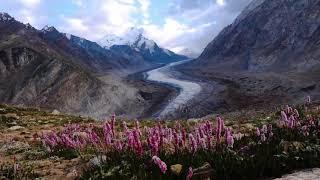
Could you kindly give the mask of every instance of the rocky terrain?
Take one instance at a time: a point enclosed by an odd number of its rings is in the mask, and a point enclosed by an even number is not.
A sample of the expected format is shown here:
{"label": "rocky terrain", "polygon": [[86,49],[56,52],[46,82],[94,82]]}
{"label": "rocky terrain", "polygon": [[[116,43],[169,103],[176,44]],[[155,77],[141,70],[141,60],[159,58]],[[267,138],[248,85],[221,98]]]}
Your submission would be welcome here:
{"label": "rocky terrain", "polygon": [[[77,44],[76,36],[71,42],[64,34],[59,32],[53,27],[47,27],[40,31],[27,24],[22,24],[6,13],[0,13],[0,102],[24,106],[43,107],[50,109],[56,109],[62,112],[66,112],[99,118],[103,118],[107,114],[114,112],[118,114],[123,114],[129,117],[139,117],[147,111],[158,99],[154,98],[157,93],[163,93],[162,97],[168,95],[168,88],[157,88],[149,83],[145,83],[145,93],[152,94],[148,101],[141,96],[142,91],[135,86],[140,82],[135,82],[128,84],[124,78],[118,74],[125,71],[128,67],[132,72],[139,63],[141,69],[149,67],[147,63],[137,62],[133,62],[131,67],[128,59],[114,53],[98,47],[96,43],[82,40],[84,44]],[[151,90],[156,89],[158,90],[155,92]]]}
{"label": "rocky terrain", "polygon": [[320,51],[319,53],[320,13],[320,1],[316,0],[315,1],[275,0],[254,0],[252,4],[239,15],[235,22],[228,26],[206,47],[204,51],[198,59],[198,66],[208,66],[213,69],[223,68],[224,71],[231,70],[245,70],[251,72],[280,72],[293,70],[296,71],[304,71],[312,68],[319,63]]}
{"label": "rocky terrain", "polygon": [[310,95],[317,99],[320,97],[319,95],[320,49],[319,39],[320,27],[320,0],[311,1],[305,0],[300,1],[290,0],[254,0],[239,16],[232,24],[223,29],[220,33],[205,49],[199,58],[185,65],[176,68],[188,76],[202,80],[214,82],[226,87],[217,97],[222,97],[223,101],[220,107],[230,110],[250,108],[271,108],[269,104],[280,104],[285,102],[298,103],[302,102],[306,95]]}

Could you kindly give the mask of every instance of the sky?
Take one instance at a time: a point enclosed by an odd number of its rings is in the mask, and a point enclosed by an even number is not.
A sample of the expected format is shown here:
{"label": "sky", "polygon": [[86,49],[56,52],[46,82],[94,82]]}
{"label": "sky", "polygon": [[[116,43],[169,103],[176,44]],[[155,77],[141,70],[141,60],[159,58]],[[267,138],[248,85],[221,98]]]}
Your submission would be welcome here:
{"label": "sky", "polygon": [[16,19],[24,23],[29,23],[36,28],[41,29],[46,25],[52,26],[56,27],[59,31],[76,35],[96,42],[107,34],[122,35],[128,28],[132,27],[143,28],[145,37],[153,40],[163,47],[178,52],[184,49],[188,49],[193,52],[200,54],[205,47],[222,29],[233,21],[248,4],[252,0],[9,0],[0,0],[0,12],[7,12]]}

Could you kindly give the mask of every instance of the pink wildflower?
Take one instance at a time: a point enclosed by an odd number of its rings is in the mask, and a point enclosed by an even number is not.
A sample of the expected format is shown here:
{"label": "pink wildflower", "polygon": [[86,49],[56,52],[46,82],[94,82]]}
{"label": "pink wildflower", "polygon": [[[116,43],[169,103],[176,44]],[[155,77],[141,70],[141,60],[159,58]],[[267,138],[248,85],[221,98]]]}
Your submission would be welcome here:
{"label": "pink wildflower", "polygon": [[222,118],[221,117],[217,117],[217,123],[216,134],[217,142],[220,142],[221,140],[221,134],[224,128],[224,122]]}
{"label": "pink wildflower", "polygon": [[180,145],[180,140],[179,135],[176,129],[173,133],[174,143],[174,144],[176,151],[177,151]]}
{"label": "pink wildflower", "polygon": [[192,152],[195,153],[196,152],[198,147],[197,144],[196,140],[192,134],[189,134],[189,146],[191,147],[189,147]]}
{"label": "pink wildflower", "polygon": [[234,148],[233,147],[234,143],[234,139],[232,135],[231,129],[229,127],[226,132],[226,140],[228,147]]}
{"label": "pink wildflower", "polygon": [[256,128],[256,135],[259,136],[261,135],[260,129],[258,128]]}
{"label": "pink wildflower", "polygon": [[185,128],[183,128],[182,131],[182,137],[181,141],[182,139],[182,143],[184,146],[186,142],[187,134]]}
{"label": "pink wildflower", "polygon": [[115,134],[115,123],[116,119],[115,116],[116,118],[115,112],[112,116],[111,121],[111,129],[113,137]]}
{"label": "pink wildflower", "polygon": [[286,114],[291,114],[293,109],[288,105],[286,105],[285,110]]}
{"label": "pink wildflower", "polygon": [[166,166],[165,162],[162,161],[159,157],[155,156],[153,156],[152,159],[154,163],[158,166],[163,174],[165,174],[167,170],[167,164]]}
{"label": "pink wildflower", "polygon": [[294,114],[293,114],[297,119],[299,117],[299,113],[297,109],[294,109]]}
{"label": "pink wildflower", "polygon": [[261,131],[262,133],[267,134],[268,133],[268,129],[266,125],[263,125]]}
{"label": "pink wildflower", "polygon": [[186,179],[186,180],[190,180],[193,175],[193,171],[192,167],[189,167],[188,173]]}
{"label": "pink wildflower", "polygon": [[302,130],[304,136],[309,136],[309,131],[308,126],[304,126],[303,125]]}
{"label": "pink wildflower", "polygon": [[264,142],[266,141],[266,137],[265,134],[261,134],[261,141]]}
{"label": "pink wildflower", "polygon": [[281,120],[285,122],[287,122],[288,121],[287,114],[283,111],[281,111]]}

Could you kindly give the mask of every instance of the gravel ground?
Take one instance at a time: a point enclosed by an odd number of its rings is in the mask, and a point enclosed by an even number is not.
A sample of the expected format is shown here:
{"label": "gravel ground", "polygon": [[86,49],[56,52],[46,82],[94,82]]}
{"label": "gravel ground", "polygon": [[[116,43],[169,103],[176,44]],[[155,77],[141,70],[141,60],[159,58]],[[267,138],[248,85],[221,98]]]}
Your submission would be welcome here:
{"label": "gravel ground", "polygon": [[294,173],[285,175],[280,178],[274,179],[277,180],[320,180],[320,168],[313,168],[315,169],[311,169],[299,171]]}

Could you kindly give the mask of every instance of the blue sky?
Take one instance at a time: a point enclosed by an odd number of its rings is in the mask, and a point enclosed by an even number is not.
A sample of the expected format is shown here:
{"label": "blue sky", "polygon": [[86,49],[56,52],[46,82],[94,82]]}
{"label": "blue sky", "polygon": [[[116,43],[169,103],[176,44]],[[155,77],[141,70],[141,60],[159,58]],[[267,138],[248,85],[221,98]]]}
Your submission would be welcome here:
{"label": "blue sky", "polygon": [[28,23],[39,29],[47,25],[56,27],[59,31],[68,33],[83,37],[93,41],[97,41],[107,34],[111,34],[121,35],[130,27],[136,27],[143,28],[145,36],[156,41],[159,45],[178,52],[186,48],[199,54],[203,49],[217,34],[222,28],[231,23],[241,11],[251,0],[9,0],[0,0],[0,11],[8,13],[21,22]]}

